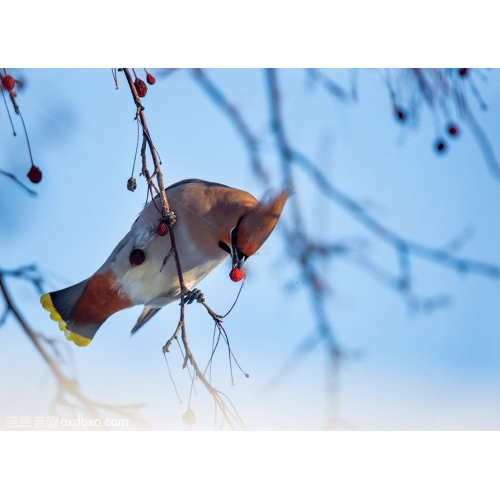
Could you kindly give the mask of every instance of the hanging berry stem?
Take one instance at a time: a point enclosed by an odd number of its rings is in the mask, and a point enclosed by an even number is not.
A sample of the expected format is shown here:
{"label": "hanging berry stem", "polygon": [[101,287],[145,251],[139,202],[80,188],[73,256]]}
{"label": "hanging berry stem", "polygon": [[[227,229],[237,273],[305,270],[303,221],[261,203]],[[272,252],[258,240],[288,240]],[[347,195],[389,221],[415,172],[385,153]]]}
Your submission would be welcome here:
{"label": "hanging berry stem", "polygon": [[115,89],[118,90],[119,90],[119,88],[117,76],[117,72],[116,68],[112,68],[112,72],[113,78],[115,82]]}
{"label": "hanging berry stem", "polygon": [[129,71],[127,68],[123,68],[123,70],[134,98],[134,101],[138,109],[137,114],[139,122],[143,129],[144,135],[148,144],[155,168],[152,177],[156,177],[159,189],[159,194],[162,201],[163,208],[166,213],[170,212],[168,201],[166,196],[162,173],[160,167],[157,154],[149,132],[142,104]]}
{"label": "hanging berry stem", "polygon": [[3,88],[0,85],[0,88],[4,102],[7,112],[9,118],[13,133],[14,136],[17,136],[12,119],[9,108],[8,107]]}
{"label": "hanging berry stem", "polygon": [[[143,136],[149,147],[151,156],[155,167],[152,177],[156,177],[158,186],[159,196],[162,203],[163,215],[165,216],[170,213],[170,209],[163,180],[163,176],[156,151],[149,132],[142,104],[128,68],[122,68],[127,80],[137,108],[137,116],[142,127],[143,131]],[[172,226],[170,232],[171,245],[174,249],[174,253],[178,275],[179,282],[181,290],[185,290],[185,286],[181,266],[175,241],[175,236]],[[184,306],[184,295],[181,293],[181,310]],[[145,162],[143,156],[143,171],[144,173]],[[148,184],[153,182],[149,181]]]}
{"label": "hanging berry stem", "polygon": [[134,191],[136,188],[136,182],[134,176],[135,165],[136,163],[139,144],[140,128],[138,117],[136,117],[137,125],[137,133],[136,148],[135,150],[133,164],[131,176],[127,183],[127,187],[130,191]]}
{"label": "hanging berry stem", "polygon": [[20,116],[24,131],[28,146],[29,153],[31,162],[31,165],[34,165],[30,143],[27,131],[24,120],[21,113],[19,109],[18,108],[17,113]]}

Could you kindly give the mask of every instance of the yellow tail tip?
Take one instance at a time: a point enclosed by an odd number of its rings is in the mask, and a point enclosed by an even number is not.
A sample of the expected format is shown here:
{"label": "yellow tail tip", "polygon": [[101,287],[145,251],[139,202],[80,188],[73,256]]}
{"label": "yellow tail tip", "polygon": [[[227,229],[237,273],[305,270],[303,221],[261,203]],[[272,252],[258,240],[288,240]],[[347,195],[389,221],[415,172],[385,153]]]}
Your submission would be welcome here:
{"label": "yellow tail tip", "polygon": [[53,305],[52,300],[50,296],[50,293],[45,293],[47,294],[42,295],[40,299],[40,302],[43,308],[49,312],[51,312],[51,313],[55,311],[55,307]]}
{"label": "yellow tail tip", "polygon": [[82,347],[86,346],[90,344],[91,340],[67,329],[66,322],[62,318],[55,308],[49,293],[47,293],[41,296],[40,303],[44,309],[51,313],[50,316],[51,319],[58,323],[60,331],[63,331],[67,340],[74,342],[77,346]]}
{"label": "yellow tail tip", "polygon": [[84,347],[90,344],[91,341],[92,340],[75,333],[68,330],[65,330],[65,335],[68,340],[73,341],[76,345],[80,347]]}

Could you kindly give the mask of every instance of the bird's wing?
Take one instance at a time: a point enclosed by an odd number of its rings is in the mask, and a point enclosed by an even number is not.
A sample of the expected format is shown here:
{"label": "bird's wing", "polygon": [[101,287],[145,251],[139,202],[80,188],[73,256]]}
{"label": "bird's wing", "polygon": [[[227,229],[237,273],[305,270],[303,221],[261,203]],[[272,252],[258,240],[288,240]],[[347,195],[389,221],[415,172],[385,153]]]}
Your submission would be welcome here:
{"label": "bird's wing", "polygon": [[149,306],[145,306],[135,325],[131,331],[132,336],[135,333],[161,309],[162,308],[154,308]]}

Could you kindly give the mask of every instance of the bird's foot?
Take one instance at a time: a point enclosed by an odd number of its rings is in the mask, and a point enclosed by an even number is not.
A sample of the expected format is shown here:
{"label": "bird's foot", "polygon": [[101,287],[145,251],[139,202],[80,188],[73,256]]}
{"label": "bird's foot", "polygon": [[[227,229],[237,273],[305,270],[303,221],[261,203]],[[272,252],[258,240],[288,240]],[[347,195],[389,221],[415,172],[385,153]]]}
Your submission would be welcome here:
{"label": "bird's foot", "polygon": [[162,216],[161,221],[165,222],[169,227],[171,227],[175,224],[176,220],[176,214],[172,211],[168,211]]}
{"label": "bird's foot", "polygon": [[204,297],[203,293],[199,290],[195,288],[196,289],[190,290],[185,290],[184,293],[184,303],[186,304],[190,304],[194,302],[195,300],[198,302],[202,302],[204,301]]}

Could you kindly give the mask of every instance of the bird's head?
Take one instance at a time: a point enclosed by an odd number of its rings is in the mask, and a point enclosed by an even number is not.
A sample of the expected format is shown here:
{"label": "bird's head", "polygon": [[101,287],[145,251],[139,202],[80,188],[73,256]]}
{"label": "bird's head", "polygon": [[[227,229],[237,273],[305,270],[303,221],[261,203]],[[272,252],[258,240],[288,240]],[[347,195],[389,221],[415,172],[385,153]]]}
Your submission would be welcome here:
{"label": "bird's head", "polygon": [[290,195],[290,191],[285,191],[265,202],[258,202],[248,211],[239,218],[235,226],[230,230],[229,241],[220,241],[218,245],[232,256],[232,267],[241,269],[246,259],[256,253],[270,235],[277,223],[287,200]]}

